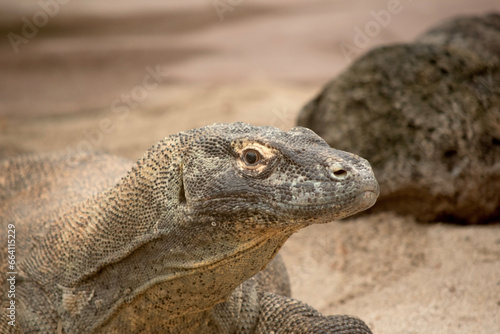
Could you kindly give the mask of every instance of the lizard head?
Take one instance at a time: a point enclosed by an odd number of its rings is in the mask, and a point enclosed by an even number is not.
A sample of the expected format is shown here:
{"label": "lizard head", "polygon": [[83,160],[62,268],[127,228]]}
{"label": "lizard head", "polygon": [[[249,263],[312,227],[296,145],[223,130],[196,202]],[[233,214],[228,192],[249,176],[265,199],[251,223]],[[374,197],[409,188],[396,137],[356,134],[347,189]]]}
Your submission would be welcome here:
{"label": "lizard head", "polygon": [[233,223],[242,222],[247,226],[268,225],[290,225],[303,226],[315,223],[322,223],[346,217],[369,208],[374,204],[379,193],[379,188],[369,163],[364,159],[353,154],[331,148],[323,139],[307,128],[296,127],[287,132],[271,127],[261,127],[240,123],[233,124],[214,124],[192,138],[183,160],[182,172],[183,176],[183,197],[187,215],[195,216],[198,221],[202,220]]}

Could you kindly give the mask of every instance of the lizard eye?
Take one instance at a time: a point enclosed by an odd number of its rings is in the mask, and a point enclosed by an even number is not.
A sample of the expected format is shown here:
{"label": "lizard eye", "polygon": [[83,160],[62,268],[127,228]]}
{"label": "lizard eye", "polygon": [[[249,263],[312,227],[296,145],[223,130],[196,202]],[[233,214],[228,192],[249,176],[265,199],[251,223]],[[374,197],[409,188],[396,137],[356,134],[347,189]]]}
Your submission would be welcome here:
{"label": "lizard eye", "polygon": [[251,149],[247,149],[249,150],[244,151],[242,157],[243,161],[248,165],[250,166],[254,166],[261,160],[261,156],[259,152],[257,150]]}

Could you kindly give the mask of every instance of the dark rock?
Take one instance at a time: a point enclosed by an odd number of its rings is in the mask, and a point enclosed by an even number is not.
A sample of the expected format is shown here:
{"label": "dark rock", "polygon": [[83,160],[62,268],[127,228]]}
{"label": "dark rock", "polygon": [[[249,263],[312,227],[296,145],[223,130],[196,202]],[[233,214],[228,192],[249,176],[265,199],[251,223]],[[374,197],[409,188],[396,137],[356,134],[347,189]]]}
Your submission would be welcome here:
{"label": "dark rock", "polygon": [[424,221],[448,221],[468,223],[480,223],[500,218],[500,15],[489,15],[482,17],[458,18],[432,29],[411,44],[395,45],[374,49],[355,62],[343,73],[327,84],[321,93],[301,110],[297,124],[313,129],[333,147],[357,153],[371,162],[381,187],[381,194],[374,210],[391,210],[404,214],[411,214]]}

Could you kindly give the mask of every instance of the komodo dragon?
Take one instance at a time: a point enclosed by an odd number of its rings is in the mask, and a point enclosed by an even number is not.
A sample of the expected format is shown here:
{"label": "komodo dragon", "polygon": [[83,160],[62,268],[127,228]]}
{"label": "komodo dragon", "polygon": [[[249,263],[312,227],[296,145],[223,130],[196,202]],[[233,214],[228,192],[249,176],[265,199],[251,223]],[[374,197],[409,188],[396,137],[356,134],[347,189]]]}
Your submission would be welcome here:
{"label": "komodo dragon", "polygon": [[[328,222],[348,216],[372,206],[378,195],[378,186],[368,162],[360,157],[331,148],[311,130],[299,127],[284,132],[272,127],[259,127],[241,123],[216,124],[170,136],[155,145],[134,165],[125,160],[104,154],[75,155],[51,154],[16,158],[0,162],[0,208],[2,228],[2,274],[15,270],[15,298],[7,298],[6,283],[2,284],[0,331],[6,333],[370,333],[369,328],[359,319],[347,316],[324,316],[305,304],[289,297],[290,291],[284,265],[276,254],[290,235],[308,225]],[[15,269],[7,268],[7,224],[15,225]],[[15,301],[15,328],[7,323],[12,320],[6,310],[11,300]]]}

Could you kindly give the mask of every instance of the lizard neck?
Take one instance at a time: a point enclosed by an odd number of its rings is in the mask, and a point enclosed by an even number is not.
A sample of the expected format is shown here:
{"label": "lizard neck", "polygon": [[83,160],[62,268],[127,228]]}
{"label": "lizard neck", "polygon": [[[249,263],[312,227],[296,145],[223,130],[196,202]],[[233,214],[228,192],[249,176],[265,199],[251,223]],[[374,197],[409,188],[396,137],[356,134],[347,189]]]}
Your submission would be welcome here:
{"label": "lizard neck", "polygon": [[174,175],[175,171],[165,171],[165,165],[174,170],[177,165],[169,163],[172,159],[158,143],[157,146],[148,151],[143,157],[120,181],[117,185],[75,206],[69,211],[62,214],[59,219],[53,222],[50,232],[43,242],[45,246],[36,248],[27,262],[29,275],[46,284],[56,281],[63,286],[74,286],[80,281],[94,274],[106,266],[126,256],[136,248],[154,237],[155,226],[161,213],[159,203],[167,201],[167,211],[174,212],[173,202],[169,201],[167,192],[158,192],[156,188],[160,173],[170,173]]}

